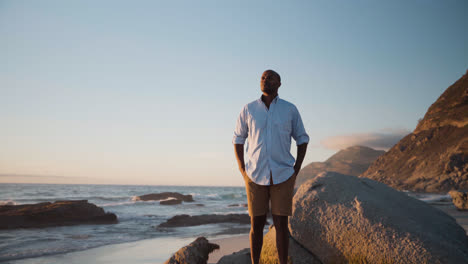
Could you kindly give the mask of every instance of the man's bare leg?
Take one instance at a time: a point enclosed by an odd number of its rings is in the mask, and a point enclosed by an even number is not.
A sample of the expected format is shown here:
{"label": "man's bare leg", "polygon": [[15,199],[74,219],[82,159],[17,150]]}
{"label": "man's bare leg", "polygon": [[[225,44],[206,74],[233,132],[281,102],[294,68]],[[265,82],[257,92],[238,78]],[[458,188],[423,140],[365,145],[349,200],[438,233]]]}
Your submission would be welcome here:
{"label": "man's bare leg", "polygon": [[261,215],[263,216],[255,216],[251,217],[250,243],[251,251],[251,258],[252,264],[258,264],[259,262],[262,247],[263,243],[263,231],[266,220],[266,215]]}
{"label": "man's bare leg", "polygon": [[276,242],[279,259],[280,264],[287,264],[288,256],[289,239],[288,220],[288,216],[273,215],[274,227],[275,225],[276,233]]}

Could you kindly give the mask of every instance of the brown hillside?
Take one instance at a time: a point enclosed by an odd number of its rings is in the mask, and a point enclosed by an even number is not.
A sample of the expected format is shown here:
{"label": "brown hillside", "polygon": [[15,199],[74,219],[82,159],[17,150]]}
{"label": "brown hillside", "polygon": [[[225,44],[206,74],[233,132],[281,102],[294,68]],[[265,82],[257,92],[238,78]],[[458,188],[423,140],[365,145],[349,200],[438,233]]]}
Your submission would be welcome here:
{"label": "brown hillside", "polygon": [[313,178],[320,173],[325,171],[336,172],[343,174],[357,176],[364,172],[377,157],[386,152],[384,151],[376,150],[363,146],[351,146],[336,153],[324,162],[313,162],[304,167],[300,172],[296,180],[296,187],[300,186],[304,182]]}
{"label": "brown hillside", "polygon": [[429,108],[423,119],[419,123],[414,132],[405,137],[386,153],[377,159],[360,177],[366,177],[383,182],[397,189],[425,192],[445,193],[452,189],[461,190],[468,190],[468,72],[444,92]]}

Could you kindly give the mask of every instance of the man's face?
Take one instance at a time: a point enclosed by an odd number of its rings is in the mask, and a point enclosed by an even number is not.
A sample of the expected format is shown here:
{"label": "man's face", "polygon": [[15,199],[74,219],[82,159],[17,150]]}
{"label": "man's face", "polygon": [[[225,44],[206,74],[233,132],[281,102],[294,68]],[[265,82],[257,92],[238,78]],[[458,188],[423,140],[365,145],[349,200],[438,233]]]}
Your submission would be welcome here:
{"label": "man's face", "polygon": [[261,91],[269,95],[273,94],[277,91],[281,84],[280,80],[275,72],[269,71],[265,71],[262,75],[260,83]]}

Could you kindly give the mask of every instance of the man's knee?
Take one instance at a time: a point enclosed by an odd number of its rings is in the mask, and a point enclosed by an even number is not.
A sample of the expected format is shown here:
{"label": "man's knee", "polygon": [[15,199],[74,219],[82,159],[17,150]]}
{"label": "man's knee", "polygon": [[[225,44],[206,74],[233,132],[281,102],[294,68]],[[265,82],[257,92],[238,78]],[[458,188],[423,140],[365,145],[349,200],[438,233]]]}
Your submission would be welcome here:
{"label": "man's knee", "polygon": [[263,230],[266,220],[266,215],[263,215],[259,216],[252,216],[251,219],[251,232],[256,233],[262,233],[263,235]]}
{"label": "man's knee", "polygon": [[273,214],[273,220],[275,227],[277,231],[282,231],[282,229],[287,228],[288,220],[288,216],[276,215]]}

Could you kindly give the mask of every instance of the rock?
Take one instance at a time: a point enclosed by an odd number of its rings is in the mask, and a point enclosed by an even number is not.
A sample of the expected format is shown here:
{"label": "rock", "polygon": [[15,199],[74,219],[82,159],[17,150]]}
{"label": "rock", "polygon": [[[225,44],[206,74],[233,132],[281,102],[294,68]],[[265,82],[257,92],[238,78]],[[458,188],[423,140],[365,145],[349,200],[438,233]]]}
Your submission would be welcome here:
{"label": "rock", "polygon": [[184,247],[180,249],[169,259],[164,264],[206,264],[208,259],[208,255],[216,249],[219,249],[219,245],[211,243],[204,237],[198,237],[195,241]]}
{"label": "rock", "polygon": [[[314,254],[303,247],[298,243],[290,236],[289,240],[288,255],[288,263],[299,264],[323,264]],[[269,229],[268,233],[264,237],[263,241],[263,245],[261,254],[260,263],[279,264],[278,255],[276,244],[276,231],[274,226],[272,225]]]}
{"label": "rock", "polygon": [[293,214],[289,219],[289,227],[292,237],[305,248],[316,255],[324,263],[467,263],[468,257],[468,239],[463,228],[458,224],[454,218],[424,202],[411,197],[384,184],[370,179],[329,172],[320,175],[302,185],[295,194],[293,201]]}
{"label": "rock", "polygon": [[170,198],[174,198],[186,202],[192,202],[194,201],[192,195],[184,195],[179,193],[173,192],[162,192],[164,193],[160,193],[146,194],[141,196],[137,196],[133,199],[137,201],[141,200],[144,201],[149,201],[154,200],[156,201],[161,200],[165,200]]}
{"label": "rock", "polygon": [[244,203],[245,204],[231,204],[227,206],[229,207],[248,207],[248,204]]}
{"label": "rock", "polygon": [[171,227],[192,226],[228,222],[243,224],[250,224],[250,218],[248,214],[233,214],[221,215],[211,214],[191,216],[184,214],[182,215],[177,215],[169,219],[165,222],[160,224],[158,227]]}
{"label": "rock", "polygon": [[218,264],[250,264],[251,262],[251,257],[250,248],[246,248],[232,254],[223,256],[217,263]]}
{"label": "rock", "polygon": [[449,194],[452,198],[453,203],[458,210],[468,210],[468,197],[467,193],[460,192],[455,190],[453,190],[449,192]]}
{"label": "rock", "polygon": [[21,228],[59,226],[67,225],[90,224],[104,224],[117,223],[117,216],[112,213],[105,213],[103,209],[95,205],[90,203],[86,200],[68,200],[64,201],[46,202],[34,204],[12,205],[4,205],[0,206],[0,229]]}
{"label": "rock", "polygon": [[385,151],[379,150],[375,150],[371,148],[363,146],[352,146],[339,151],[333,155],[324,162],[313,162],[301,169],[296,179],[295,186],[297,188],[304,182],[315,177],[319,174],[327,171],[331,171],[349,175],[353,175],[357,176],[367,170],[368,168],[377,158],[385,153]]}
{"label": "rock", "polygon": [[160,203],[162,205],[172,205],[181,204],[182,202],[182,200],[174,198],[169,198],[171,199],[161,200]]}
{"label": "rock", "polygon": [[468,190],[468,73],[445,90],[443,94],[430,106],[424,117],[418,124],[414,131],[402,139],[386,153],[378,158],[361,176],[382,182],[400,190],[409,190],[418,192],[445,193],[453,189],[458,190]]}

